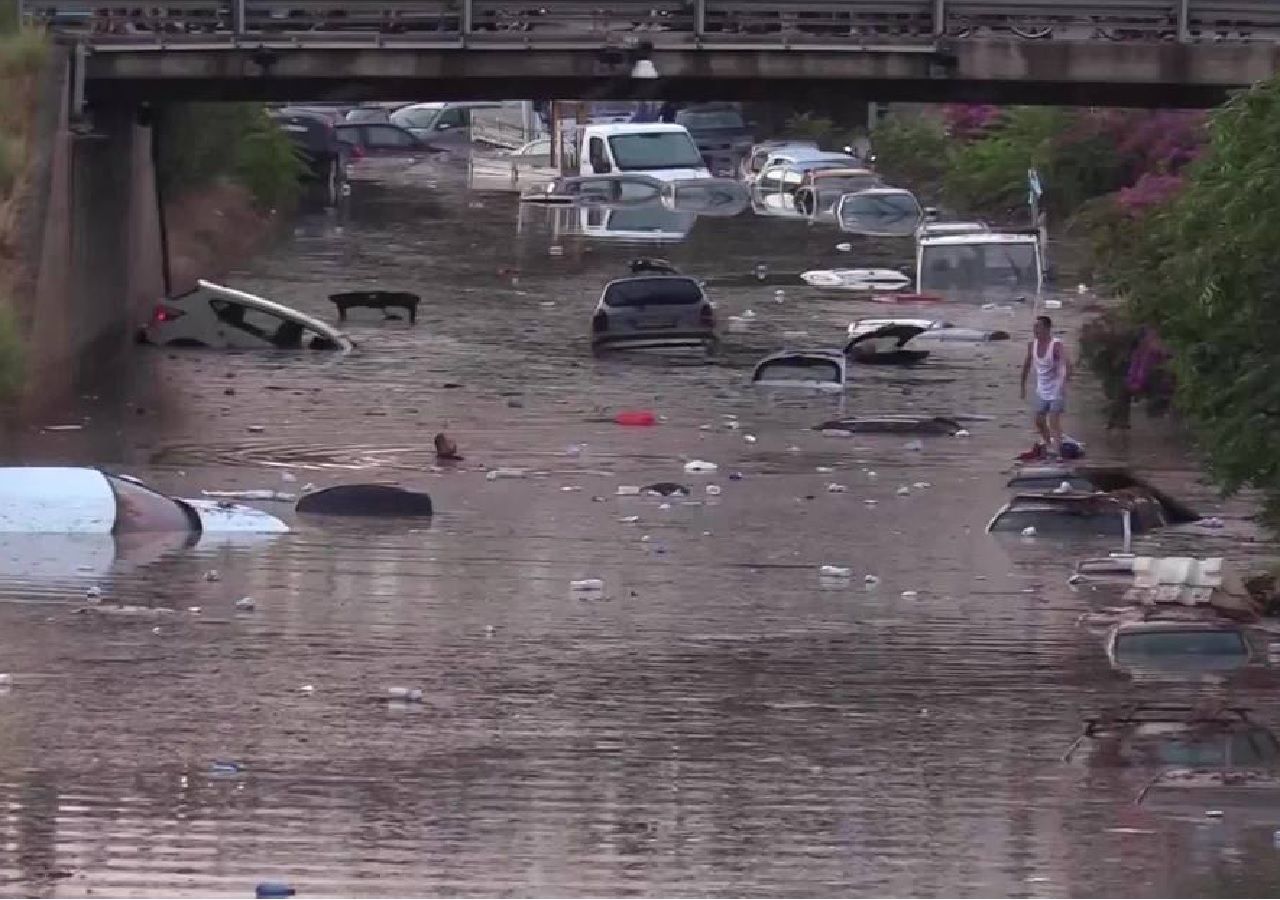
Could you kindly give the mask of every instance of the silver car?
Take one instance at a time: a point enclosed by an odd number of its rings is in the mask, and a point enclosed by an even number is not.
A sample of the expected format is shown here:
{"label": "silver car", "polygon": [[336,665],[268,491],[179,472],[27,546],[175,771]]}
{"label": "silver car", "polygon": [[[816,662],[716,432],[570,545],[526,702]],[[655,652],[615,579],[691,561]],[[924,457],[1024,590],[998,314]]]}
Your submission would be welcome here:
{"label": "silver car", "polygon": [[717,343],[714,308],[696,279],[677,275],[642,275],[614,280],[606,285],[592,318],[592,349],[596,351],[616,347],[703,346],[712,351]]}

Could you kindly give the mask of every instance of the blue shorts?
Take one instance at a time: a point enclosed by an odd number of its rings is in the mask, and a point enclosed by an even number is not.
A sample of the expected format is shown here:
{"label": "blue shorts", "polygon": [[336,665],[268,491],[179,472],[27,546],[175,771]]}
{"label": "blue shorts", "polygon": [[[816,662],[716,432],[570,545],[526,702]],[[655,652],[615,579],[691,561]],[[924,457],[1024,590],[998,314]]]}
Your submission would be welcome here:
{"label": "blue shorts", "polygon": [[1065,409],[1065,397],[1061,396],[1053,399],[1046,399],[1036,396],[1034,403],[1035,411],[1037,415],[1052,413],[1062,414]]}

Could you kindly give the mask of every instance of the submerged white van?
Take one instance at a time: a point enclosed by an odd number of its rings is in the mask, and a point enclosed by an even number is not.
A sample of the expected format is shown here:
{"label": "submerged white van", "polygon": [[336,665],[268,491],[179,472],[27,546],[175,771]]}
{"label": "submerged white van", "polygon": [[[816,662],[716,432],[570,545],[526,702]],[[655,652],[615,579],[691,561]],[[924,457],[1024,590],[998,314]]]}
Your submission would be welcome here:
{"label": "submerged white van", "polygon": [[641,174],[665,181],[700,179],[712,177],[695,142],[684,126],[664,123],[636,123],[589,125],[583,128],[578,148],[579,169],[580,175]]}
{"label": "submerged white van", "polygon": [[920,237],[917,243],[917,290],[922,293],[960,293],[1036,295],[1041,293],[1044,281],[1042,252],[1038,238],[1033,234],[991,232]]}

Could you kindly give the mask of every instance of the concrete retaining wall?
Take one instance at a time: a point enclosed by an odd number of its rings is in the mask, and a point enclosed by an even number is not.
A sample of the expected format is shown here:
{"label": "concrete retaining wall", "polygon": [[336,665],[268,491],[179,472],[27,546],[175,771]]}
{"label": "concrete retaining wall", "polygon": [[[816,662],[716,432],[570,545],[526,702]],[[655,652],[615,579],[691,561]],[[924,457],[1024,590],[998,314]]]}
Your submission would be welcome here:
{"label": "concrete retaining wall", "polygon": [[73,133],[70,118],[71,69],[68,57],[62,52],[50,68],[40,126],[31,202],[21,211],[27,272],[15,299],[28,336],[28,405],[43,408],[84,389],[110,372],[128,346],[132,332],[147,310],[164,292],[159,213],[149,128],[138,124],[132,106],[100,107],[94,111],[92,133]]}

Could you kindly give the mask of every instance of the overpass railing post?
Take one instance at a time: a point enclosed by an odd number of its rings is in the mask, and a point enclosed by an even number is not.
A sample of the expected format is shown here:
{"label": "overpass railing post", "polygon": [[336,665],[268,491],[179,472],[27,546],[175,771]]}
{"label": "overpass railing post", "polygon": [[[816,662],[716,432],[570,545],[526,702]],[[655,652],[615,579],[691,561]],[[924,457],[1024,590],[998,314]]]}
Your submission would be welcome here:
{"label": "overpass railing post", "polygon": [[1181,43],[1190,43],[1190,0],[1176,0],[1176,10],[1177,40]]}
{"label": "overpass railing post", "polygon": [[932,21],[933,29],[933,36],[940,37],[947,33],[947,24],[946,19],[947,15],[946,0],[934,0]]}
{"label": "overpass railing post", "polygon": [[232,0],[231,5],[231,28],[233,37],[239,38],[245,35],[247,30],[246,0]]}
{"label": "overpass railing post", "polygon": [[706,0],[694,0],[693,7],[693,20],[692,27],[695,38],[700,38],[704,36],[706,29]]}
{"label": "overpass railing post", "polygon": [[471,34],[473,30],[473,0],[461,0],[459,28],[462,35],[467,36]]}

